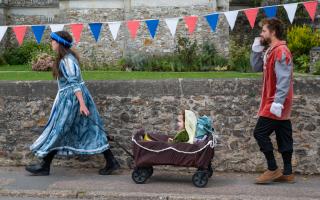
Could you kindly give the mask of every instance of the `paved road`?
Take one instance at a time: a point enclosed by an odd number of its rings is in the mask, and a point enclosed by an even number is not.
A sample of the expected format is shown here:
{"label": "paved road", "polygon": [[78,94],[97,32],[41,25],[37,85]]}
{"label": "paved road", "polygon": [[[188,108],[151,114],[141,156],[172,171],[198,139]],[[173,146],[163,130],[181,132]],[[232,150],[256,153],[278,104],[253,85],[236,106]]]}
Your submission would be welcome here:
{"label": "paved road", "polygon": [[[43,198],[39,198],[25,197],[0,197],[0,200],[43,200]],[[44,198],[47,200],[78,200],[76,199],[67,199],[63,198],[65,199],[57,198]]]}
{"label": "paved road", "polygon": [[[198,188],[194,187],[191,181],[192,173],[185,172],[185,168],[181,168],[185,173],[179,173],[171,171],[160,171],[155,169],[154,174],[146,184],[139,185],[134,183],[131,179],[131,173],[128,171],[122,171],[119,175],[105,176],[101,176],[97,174],[97,170],[60,168],[54,168],[51,176],[44,177],[32,176],[25,172],[23,168],[0,168],[0,196],[9,195],[9,196],[30,197],[30,200],[37,200],[36,196],[41,199],[68,198],[72,199],[76,198],[95,199],[103,198],[114,199],[139,199],[143,198],[152,199],[233,199],[291,199],[320,199],[320,176],[298,176],[296,184],[281,184],[277,183],[268,185],[257,185],[253,184],[256,174],[220,173],[215,173],[209,182],[206,188]],[[8,197],[2,197],[1,198],[8,199]],[[15,200],[19,198],[12,198]]]}

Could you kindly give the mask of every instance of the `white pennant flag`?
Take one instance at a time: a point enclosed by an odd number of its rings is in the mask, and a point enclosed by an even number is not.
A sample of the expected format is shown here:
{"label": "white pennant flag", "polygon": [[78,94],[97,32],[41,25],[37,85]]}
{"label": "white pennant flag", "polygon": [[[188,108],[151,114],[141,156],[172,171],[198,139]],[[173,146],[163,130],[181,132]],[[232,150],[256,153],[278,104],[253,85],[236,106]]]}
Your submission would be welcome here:
{"label": "white pennant flag", "polygon": [[293,3],[291,4],[285,4],[284,7],[288,15],[288,17],[291,23],[292,23],[297,9],[298,3]]}
{"label": "white pennant flag", "polygon": [[238,15],[238,11],[237,10],[235,11],[229,11],[224,13],[224,15],[225,15],[231,29],[232,31],[235,25],[236,20]]}
{"label": "white pennant flag", "polygon": [[62,31],[64,27],[64,24],[51,24],[50,27],[52,32]]}
{"label": "white pennant flag", "polygon": [[4,35],[6,32],[8,27],[6,26],[0,26],[0,42],[2,40]]}
{"label": "white pennant flag", "polygon": [[121,22],[108,22],[108,25],[114,40],[116,40],[120,26],[121,26]]}
{"label": "white pennant flag", "polygon": [[179,21],[179,18],[167,18],[169,19],[165,19],[165,21],[173,37],[175,36],[176,30],[177,25]]}

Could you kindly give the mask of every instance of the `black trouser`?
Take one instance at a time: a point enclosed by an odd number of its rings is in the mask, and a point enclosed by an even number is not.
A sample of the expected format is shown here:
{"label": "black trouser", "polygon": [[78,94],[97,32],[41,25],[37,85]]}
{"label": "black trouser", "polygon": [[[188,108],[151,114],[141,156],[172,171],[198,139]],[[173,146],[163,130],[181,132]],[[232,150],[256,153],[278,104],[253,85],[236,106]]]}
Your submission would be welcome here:
{"label": "black trouser", "polygon": [[276,139],[278,146],[278,151],[281,153],[288,152],[292,152],[293,150],[292,126],[292,125],[290,120],[276,120],[264,117],[259,117],[258,121],[254,130],[254,136],[257,141],[261,151],[264,152],[268,152],[273,151],[273,146],[271,141],[270,136],[274,131],[276,135]]}

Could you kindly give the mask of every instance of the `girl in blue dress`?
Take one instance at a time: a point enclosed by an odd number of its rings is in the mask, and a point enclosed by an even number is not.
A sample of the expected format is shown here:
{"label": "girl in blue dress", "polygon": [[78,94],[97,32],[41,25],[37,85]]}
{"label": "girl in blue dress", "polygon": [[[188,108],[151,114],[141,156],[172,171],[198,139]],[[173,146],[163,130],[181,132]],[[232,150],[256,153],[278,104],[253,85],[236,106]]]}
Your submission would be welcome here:
{"label": "girl in blue dress", "polygon": [[54,102],[49,119],[45,127],[43,132],[30,148],[37,157],[42,158],[42,162],[38,164],[26,166],[26,170],[35,175],[49,175],[50,171],[50,165],[55,155],[75,155],[73,154],[89,155],[103,153],[106,160],[106,165],[103,169],[99,170],[99,174],[104,175],[108,175],[119,168],[119,164],[112,154],[106,135],[99,127],[103,127],[102,122],[94,102],[82,78],[79,65],[79,59],[77,55],[71,48],[73,40],[71,35],[65,31],[51,33],[52,44],[52,49],[57,52],[56,64],[53,68],[53,77],[57,80],[59,89]]}

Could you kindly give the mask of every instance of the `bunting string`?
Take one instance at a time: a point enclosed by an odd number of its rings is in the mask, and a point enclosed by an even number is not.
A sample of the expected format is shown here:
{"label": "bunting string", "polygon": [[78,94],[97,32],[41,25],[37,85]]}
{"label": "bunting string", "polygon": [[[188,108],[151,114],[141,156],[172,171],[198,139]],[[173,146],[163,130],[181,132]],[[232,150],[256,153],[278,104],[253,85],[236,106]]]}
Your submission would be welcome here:
{"label": "bunting string", "polygon": [[94,39],[98,43],[103,24],[107,24],[114,40],[116,40],[121,26],[125,25],[130,33],[130,37],[134,40],[136,37],[142,22],[144,22],[150,34],[150,37],[154,39],[156,37],[160,20],[164,21],[173,38],[176,32],[177,26],[180,20],[183,20],[190,35],[196,31],[198,21],[200,17],[205,18],[212,32],[215,32],[216,30],[220,15],[224,14],[231,30],[234,28],[239,12],[244,12],[252,29],[254,28],[257,16],[260,10],[262,10],[267,18],[271,18],[276,16],[278,11],[278,7],[282,6],[285,10],[288,16],[290,23],[293,23],[294,17],[299,4],[302,4],[307,12],[312,22],[314,22],[318,4],[318,1],[308,1],[304,2],[292,3],[250,8],[220,12],[215,12],[203,15],[196,15],[167,18],[151,19],[135,19],[124,21],[115,21],[97,22],[79,23],[51,24],[23,25],[10,25],[0,26],[0,41],[2,40],[8,28],[12,29],[20,46],[22,44],[28,27],[30,26],[37,43],[41,42],[44,31],[49,26],[52,32],[63,30],[65,26],[70,26],[70,29],[75,39],[76,43],[79,43],[81,39],[81,34],[85,25],[88,25]]}

